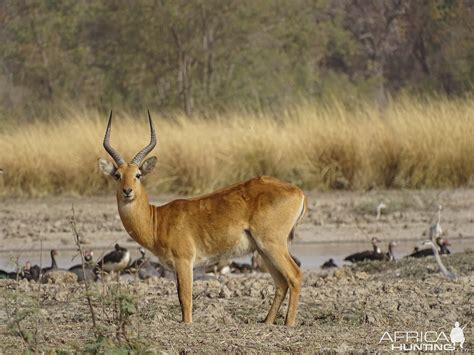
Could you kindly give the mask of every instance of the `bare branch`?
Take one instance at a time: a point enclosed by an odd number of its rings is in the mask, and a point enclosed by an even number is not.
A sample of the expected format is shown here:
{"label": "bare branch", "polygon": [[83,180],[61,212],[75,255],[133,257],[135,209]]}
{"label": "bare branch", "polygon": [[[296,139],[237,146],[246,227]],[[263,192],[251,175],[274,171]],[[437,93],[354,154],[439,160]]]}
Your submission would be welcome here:
{"label": "bare branch", "polygon": [[87,274],[85,270],[85,262],[84,253],[80,241],[80,237],[76,227],[75,216],[75,212],[74,205],[72,205],[72,210],[71,225],[75,242],[81,257],[82,269],[84,277],[84,283],[86,292],[86,296],[88,303],[92,319],[93,326],[95,330],[97,330],[95,310],[94,310],[91,298],[89,292],[89,287],[88,283]]}

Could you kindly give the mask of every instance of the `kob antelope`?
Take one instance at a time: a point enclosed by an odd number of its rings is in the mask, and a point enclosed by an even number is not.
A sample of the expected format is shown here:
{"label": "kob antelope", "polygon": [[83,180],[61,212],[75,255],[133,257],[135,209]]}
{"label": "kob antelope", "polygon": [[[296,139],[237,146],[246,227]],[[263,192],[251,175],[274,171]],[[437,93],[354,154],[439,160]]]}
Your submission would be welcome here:
{"label": "kob antelope", "polygon": [[250,253],[256,250],[261,255],[271,274],[276,286],[274,299],[265,321],[268,325],[273,323],[289,288],[289,303],[286,318],[286,325],[294,326],[300,294],[302,273],[290,255],[288,249],[288,240],[292,235],[297,222],[303,217],[306,209],[306,199],[304,193],[299,188],[271,177],[259,177],[234,185],[204,196],[187,199],[178,199],[161,206],[150,205],[141,180],[154,169],[157,161],[157,157],[144,158],[152,151],[156,144],[156,133],[149,111],[148,115],[151,137],[149,144],[135,155],[128,164],[110,144],[112,115],[111,111],[103,143],[105,149],[116,163],[100,158],[98,164],[102,171],[117,180],[117,198],[119,214],[125,229],[134,240],[157,256],[165,266],[175,270],[176,274],[178,295],[182,312],[182,322],[192,323],[192,291],[193,267],[215,262],[223,257],[230,258]]}

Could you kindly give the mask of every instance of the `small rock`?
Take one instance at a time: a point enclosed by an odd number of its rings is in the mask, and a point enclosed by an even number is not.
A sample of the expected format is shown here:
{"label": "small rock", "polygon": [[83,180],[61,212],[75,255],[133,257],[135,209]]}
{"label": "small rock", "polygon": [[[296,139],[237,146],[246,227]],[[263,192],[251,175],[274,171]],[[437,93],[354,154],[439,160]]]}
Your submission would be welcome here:
{"label": "small rock", "polygon": [[18,284],[17,289],[22,291],[27,292],[31,291],[31,286],[28,280],[24,279],[20,279],[22,280],[19,280],[17,286]]}
{"label": "small rock", "polygon": [[54,300],[61,302],[63,302],[67,300],[68,296],[68,292],[64,290],[57,292],[54,296]]}
{"label": "small rock", "polygon": [[357,279],[364,280],[368,279],[369,275],[365,272],[357,272],[355,276],[356,276]]}
{"label": "small rock", "polygon": [[232,293],[226,285],[223,285],[219,293],[219,298],[229,299],[232,295]]}
{"label": "small rock", "polygon": [[272,286],[270,285],[267,286],[261,289],[260,294],[261,299],[265,299],[270,296],[274,294],[274,291]]}
{"label": "small rock", "polygon": [[47,317],[49,314],[47,310],[43,308],[39,308],[39,314],[43,317]]}
{"label": "small rock", "polygon": [[369,324],[373,324],[375,323],[375,319],[372,315],[368,315],[366,314],[365,318],[365,322]]}
{"label": "small rock", "polygon": [[346,278],[352,278],[352,272],[349,268],[345,267],[341,267],[343,268],[339,268],[334,271],[334,277],[339,280]]}

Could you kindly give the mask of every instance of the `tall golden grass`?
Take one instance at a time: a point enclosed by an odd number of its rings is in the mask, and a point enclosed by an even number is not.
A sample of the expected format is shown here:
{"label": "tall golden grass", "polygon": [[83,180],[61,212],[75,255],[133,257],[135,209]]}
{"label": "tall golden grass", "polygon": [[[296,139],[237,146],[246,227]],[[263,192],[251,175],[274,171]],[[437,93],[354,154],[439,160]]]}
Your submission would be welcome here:
{"label": "tall golden grass", "polygon": [[[431,100],[403,98],[391,103],[382,111],[373,106],[362,104],[355,108],[346,107],[336,101],[324,106],[299,105],[278,114],[254,113],[230,113],[209,118],[197,116],[189,118],[181,115],[165,118],[153,113],[158,133],[158,144],[154,153],[160,161],[154,174],[147,178],[147,184],[151,192],[194,193],[206,192],[257,175],[272,175],[309,189],[349,188],[353,189],[406,187],[410,188],[474,186],[474,101],[469,99],[453,100],[442,98]],[[0,168],[4,168],[3,181],[3,195],[94,194],[113,187],[113,183],[98,171],[96,158],[108,156],[101,147],[107,116],[94,110],[67,109],[47,121],[7,129],[0,133]],[[149,141],[145,111],[139,115],[124,113],[115,115],[112,131],[112,144],[128,159]]]}

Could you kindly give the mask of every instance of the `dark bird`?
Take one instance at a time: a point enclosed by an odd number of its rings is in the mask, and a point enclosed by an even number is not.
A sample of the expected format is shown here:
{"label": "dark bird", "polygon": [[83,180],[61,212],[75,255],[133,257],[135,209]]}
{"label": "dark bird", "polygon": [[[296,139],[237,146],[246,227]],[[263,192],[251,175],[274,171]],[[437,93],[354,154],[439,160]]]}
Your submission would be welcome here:
{"label": "dark bird", "polygon": [[395,256],[393,251],[397,244],[395,241],[391,241],[388,246],[388,252],[386,253],[386,257],[385,259],[389,261],[396,261]]}
{"label": "dark bird", "polygon": [[98,277],[95,271],[96,265],[93,260],[93,252],[88,250],[84,252],[84,271],[81,263],[70,267],[68,271],[72,272],[72,273],[76,274],[78,282],[86,280],[84,279],[96,281]]}
{"label": "dark bird", "polygon": [[237,273],[235,274],[244,273],[251,273],[255,270],[254,269],[251,264],[245,263],[231,262],[231,264],[229,266],[232,274],[233,273]]}
{"label": "dark bird", "polygon": [[337,267],[337,266],[332,258],[322,264],[321,267],[322,269],[326,269],[330,268]]}
{"label": "dark bird", "polygon": [[[448,246],[451,244],[447,240],[441,237],[437,237],[436,240],[436,244],[439,254],[443,255],[444,254],[451,254],[450,249],[449,251]],[[409,257],[420,258],[434,255],[434,251],[431,247],[429,248],[423,249],[419,249],[415,251],[411,254],[406,257]]]}
{"label": "dark bird", "polygon": [[140,267],[145,261],[146,260],[144,248],[140,247],[139,250],[141,256],[133,261],[129,265],[126,269],[125,272],[133,272],[139,269]]}
{"label": "dark bird", "polygon": [[51,260],[51,265],[50,267],[46,267],[41,269],[41,274],[45,274],[48,272],[59,269],[58,268],[57,263],[55,257],[59,255],[58,251],[56,249],[52,249],[50,252]]}
{"label": "dark bird", "polygon": [[343,260],[348,261],[349,261],[353,263],[365,261],[376,260],[383,260],[386,258],[386,254],[382,253],[380,248],[378,245],[380,242],[379,238],[373,237],[371,241],[372,242],[373,250],[371,250],[355,253],[348,256]]}
{"label": "dark bird", "polygon": [[32,266],[29,260],[25,264],[21,277],[28,280],[29,281],[38,281],[40,277],[41,271],[40,267],[37,265]]}
{"label": "dark bird", "polygon": [[16,279],[18,274],[18,276],[22,276],[19,274],[16,273],[18,272],[9,272],[2,270],[0,270],[0,279]]}
{"label": "dark bird", "polygon": [[440,249],[439,253],[442,255],[447,255],[451,254],[450,250],[447,247],[452,245],[446,239],[442,239],[442,241],[440,245]]}
{"label": "dark bird", "polygon": [[148,264],[156,268],[161,268],[161,264],[154,262],[151,261],[150,258],[146,257],[145,253],[146,253],[144,248],[140,246],[139,251],[141,255],[141,256],[130,264],[127,269],[139,269],[142,265],[148,261]]}
{"label": "dark bird", "polygon": [[139,250],[142,256],[135,260],[126,268],[125,272],[132,273],[138,272],[139,279],[147,279],[151,277],[162,277],[164,272],[163,267],[158,263],[151,261],[150,258],[146,257],[144,248],[140,247]]}
{"label": "dark bird", "polygon": [[130,254],[127,249],[122,247],[117,243],[115,246],[115,250],[108,253],[97,263],[97,267],[102,270],[106,272],[115,272],[119,273],[125,269],[126,269],[129,264],[130,260]]}

